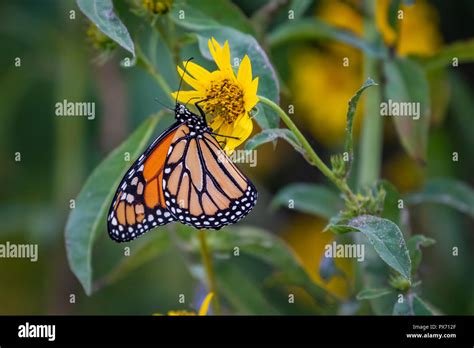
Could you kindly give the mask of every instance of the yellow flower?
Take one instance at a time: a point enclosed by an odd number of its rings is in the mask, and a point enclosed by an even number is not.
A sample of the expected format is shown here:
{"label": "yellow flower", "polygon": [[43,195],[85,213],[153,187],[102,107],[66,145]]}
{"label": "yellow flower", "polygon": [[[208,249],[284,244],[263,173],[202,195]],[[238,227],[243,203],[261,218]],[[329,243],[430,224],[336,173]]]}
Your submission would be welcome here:
{"label": "yellow flower", "polygon": [[[414,5],[401,5],[400,8],[403,14],[403,19],[398,19],[399,29],[398,40],[396,44],[396,50],[399,55],[403,56],[410,55],[429,56],[435,53],[441,45],[441,37],[437,25],[439,21],[437,13],[433,7],[423,0],[417,0]],[[390,44],[394,44],[396,40],[397,34],[388,23],[387,12],[390,4],[390,0],[378,0],[375,15],[377,25],[386,43]]]}
{"label": "yellow flower", "polygon": [[284,231],[282,237],[296,254],[300,262],[312,280],[317,284],[341,299],[348,298],[350,291],[353,286],[353,271],[351,263],[349,259],[334,259],[335,264],[341,273],[333,276],[327,283],[319,274],[320,265],[324,255],[326,245],[331,243],[334,239],[334,235],[330,233],[324,233],[325,222],[323,220],[311,217],[302,216],[298,216],[296,221],[292,221],[290,227]]}
{"label": "yellow flower", "polygon": [[421,188],[425,178],[424,170],[411,158],[405,153],[400,153],[392,156],[383,164],[383,177],[395,185],[400,192],[403,193],[411,192]]}
{"label": "yellow flower", "polygon": [[[337,52],[328,53],[310,49],[302,49],[292,57],[293,72],[289,87],[294,91],[293,96],[296,114],[304,120],[307,128],[317,139],[330,146],[339,144],[343,140],[346,124],[347,102],[362,83],[361,66],[358,62],[358,54],[348,55]],[[359,105],[356,110],[356,116],[354,120],[354,130],[357,135],[361,119],[363,108]],[[342,67],[343,57],[349,57],[350,61],[349,67]]]}
{"label": "yellow flower", "polygon": [[[341,43],[332,41],[324,44],[318,49],[308,47],[298,51],[291,58],[291,73],[290,87],[293,92],[297,115],[301,117],[305,124],[315,137],[326,145],[338,145],[343,141],[346,122],[347,102],[367,77],[362,75],[362,55],[359,50]],[[417,0],[415,4],[410,6],[402,5],[403,19],[398,20],[399,29],[398,40],[397,33],[389,26],[387,15],[390,0],[377,0],[375,18],[378,29],[387,44],[394,45],[398,55],[419,55],[424,56],[434,54],[441,45],[441,35],[437,26],[437,18],[435,9],[425,0]],[[363,32],[363,18],[357,9],[362,1],[350,0],[323,0],[318,5],[317,14],[320,19],[336,27],[352,31],[360,37]],[[356,133],[362,120],[363,102],[363,96],[357,108],[354,128]],[[348,66],[344,66],[344,58],[348,58]]]}
{"label": "yellow flower", "polygon": [[[210,292],[205,298],[201,304],[200,308],[197,314],[193,311],[180,310],[174,311],[168,311],[168,316],[197,316],[195,315],[203,316],[207,315],[209,307],[211,301],[213,296],[213,292]],[[157,314],[155,315],[159,315],[161,314]]]}
{"label": "yellow flower", "polygon": [[[212,37],[208,42],[210,52],[218,68],[217,70],[210,72],[204,68],[192,62],[187,62],[186,73],[178,66],[178,73],[183,76],[185,82],[195,90],[179,92],[178,100],[183,103],[202,101],[200,105],[206,114],[211,118],[210,125],[214,132],[218,134],[217,138],[224,146],[224,150],[229,152],[246,140],[253,130],[253,124],[249,114],[258,101],[257,93],[258,85],[258,77],[252,80],[252,69],[249,57],[245,55],[241,62],[237,75],[234,72],[230,62],[230,48],[227,41],[222,46]],[[173,97],[177,96],[175,91]]]}

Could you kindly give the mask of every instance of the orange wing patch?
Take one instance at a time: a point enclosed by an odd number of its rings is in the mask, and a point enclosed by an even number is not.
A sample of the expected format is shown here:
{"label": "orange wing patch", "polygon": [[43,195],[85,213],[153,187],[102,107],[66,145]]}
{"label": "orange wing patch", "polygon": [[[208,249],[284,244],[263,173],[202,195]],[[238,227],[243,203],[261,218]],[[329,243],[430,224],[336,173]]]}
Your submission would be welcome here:
{"label": "orange wing patch", "polygon": [[147,231],[157,226],[163,225],[175,220],[174,216],[167,210],[165,199],[163,192],[163,170],[170,146],[177,130],[183,126],[176,126],[159,137],[139,158],[125,175],[118,188],[109,212],[108,219],[108,226],[109,234],[114,241],[121,242],[128,241],[136,238]]}

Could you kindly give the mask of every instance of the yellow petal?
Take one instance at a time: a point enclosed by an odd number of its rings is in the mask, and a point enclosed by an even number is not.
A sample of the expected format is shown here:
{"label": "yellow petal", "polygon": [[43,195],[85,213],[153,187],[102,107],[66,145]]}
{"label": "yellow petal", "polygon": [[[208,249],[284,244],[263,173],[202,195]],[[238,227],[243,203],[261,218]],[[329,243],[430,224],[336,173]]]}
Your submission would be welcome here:
{"label": "yellow petal", "polygon": [[213,292],[210,292],[203,301],[199,310],[198,314],[199,316],[203,316],[207,314],[210,302],[211,301],[213,296]]}
{"label": "yellow petal", "polygon": [[191,311],[182,310],[178,310],[176,311],[169,311],[167,315],[170,316],[195,316],[196,314],[195,312]]}
{"label": "yellow petal", "polygon": [[[186,104],[191,101],[197,102],[199,100],[205,99],[205,95],[204,97],[199,91],[179,91],[179,92],[178,101],[184,104]],[[176,99],[176,95],[178,92],[174,92],[171,94],[174,99]]]}
{"label": "yellow petal", "polygon": [[219,128],[215,130],[215,133],[217,133],[221,136],[216,136],[221,139],[218,140],[226,142],[229,138],[226,137],[231,136],[233,136],[233,125],[226,122],[222,122]]}
{"label": "yellow petal", "polygon": [[205,85],[201,82],[197,80],[191,76],[187,73],[184,73],[184,71],[181,67],[177,66],[177,68],[179,76],[183,76],[184,81],[189,85],[195,89],[197,90],[201,90],[205,89]]}
{"label": "yellow petal", "polygon": [[[211,76],[211,73],[207,70],[199,65],[190,61],[188,61],[186,67],[186,71],[191,75],[197,80],[201,82],[203,84],[207,84]],[[183,62],[183,67],[186,63],[187,62]]]}
{"label": "yellow petal", "polygon": [[211,54],[216,64],[221,71],[224,72],[231,77],[235,78],[232,68],[230,64],[230,48],[227,40],[222,48],[217,41],[213,37],[208,42],[208,46]]}
{"label": "yellow petal", "polygon": [[218,46],[220,47],[217,41],[214,37],[210,37],[212,38],[208,40],[208,47],[212,57],[214,57],[216,53],[216,47]]}
{"label": "yellow petal", "polygon": [[251,119],[248,114],[242,114],[234,123],[234,130],[233,135],[237,137],[241,138],[242,141],[245,141],[252,131],[253,129],[253,123]]}
{"label": "yellow petal", "polygon": [[244,90],[251,84],[252,80],[252,72],[251,63],[249,57],[245,55],[240,65],[238,72],[237,78],[240,83],[241,83]]}
{"label": "yellow petal", "polygon": [[213,132],[219,133],[219,130],[223,123],[224,123],[224,119],[221,117],[218,116],[214,118],[210,123],[211,129],[212,127]]}
{"label": "yellow petal", "polygon": [[257,104],[259,100],[257,96],[258,84],[259,80],[257,76],[251,83],[249,84],[245,90],[244,98],[245,108],[248,112],[249,111]]}
{"label": "yellow petal", "polygon": [[224,148],[226,152],[232,151],[234,149],[244,142],[250,135],[253,129],[253,122],[247,114],[244,114],[237,119],[233,124],[232,131],[230,135],[239,139],[227,138],[225,148]]}

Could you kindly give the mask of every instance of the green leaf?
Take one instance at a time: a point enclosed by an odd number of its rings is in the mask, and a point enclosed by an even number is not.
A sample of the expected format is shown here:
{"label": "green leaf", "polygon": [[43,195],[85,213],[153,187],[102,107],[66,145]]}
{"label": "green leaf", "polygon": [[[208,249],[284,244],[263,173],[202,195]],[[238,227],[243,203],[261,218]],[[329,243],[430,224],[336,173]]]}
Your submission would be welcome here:
{"label": "green leaf", "polygon": [[[226,263],[232,263],[234,256],[234,248],[238,246],[240,254],[250,256],[273,267],[277,271],[281,273],[286,285],[301,286],[318,301],[321,305],[326,304],[333,303],[334,299],[328,292],[314,283],[298,261],[296,257],[286,244],[277,237],[261,229],[250,227],[234,227],[216,231],[210,230],[206,231],[207,243],[215,258],[224,259]],[[197,231],[191,228],[179,226],[177,234],[181,241],[185,243],[185,249],[199,253],[199,244]],[[218,283],[221,276],[218,272],[216,275]]]}
{"label": "green leaf", "polygon": [[369,55],[381,58],[385,57],[386,52],[365,41],[352,32],[347,30],[337,28],[333,26],[315,18],[310,19],[303,19],[296,22],[291,21],[279,26],[272,32],[268,35],[268,41],[272,50],[276,49],[280,46],[289,42],[294,42],[300,40],[314,40],[318,41],[325,40],[332,40],[344,43],[361,50]]}
{"label": "green leaf", "polygon": [[[399,138],[406,152],[417,161],[423,165],[426,161],[426,157],[429,125],[430,123],[430,104],[429,87],[425,72],[417,63],[405,58],[394,58],[396,59],[385,61],[384,70],[386,79],[385,92],[385,96],[386,100],[382,103],[381,110],[381,116],[386,111],[391,114],[390,105],[419,105],[419,115],[403,116],[390,116],[393,120],[395,124]],[[401,103],[410,103],[408,104],[399,104]]]}
{"label": "green leaf", "polygon": [[130,256],[125,256],[117,266],[109,272],[107,276],[100,282],[98,287],[102,287],[104,285],[109,285],[125,276],[132,271],[168,250],[171,244],[168,232],[164,230],[154,232],[140,239],[131,246],[131,251]]}
{"label": "green leaf", "polygon": [[408,250],[402,233],[396,224],[389,220],[374,216],[368,215],[362,215],[349,221],[348,226],[358,230],[365,235],[383,261],[395,270],[399,272],[403,277],[410,281],[411,277],[411,262]]}
{"label": "green leaf", "polygon": [[356,297],[359,300],[368,300],[377,298],[393,293],[393,290],[389,288],[378,288],[374,289],[365,289],[359,292]]}
{"label": "green leaf", "polygon": [[65,230],[66,249],[70,268],[79,280],[88,296],[92,293],[92,253],[93,245],[99,233],[105,233],[106,214],[116,189],[124,173],[132,163],[124,161],[124,153],[129,151],[131,159],[138,157],[144,150],[160,117],[159,115],[149,118],[123,143],[98,165],[87,180],[76,199],[76,205],[69,215]]}
{"label": "green leaf", "polygon": [[474,218],[474,190],[464,183],[453,179],[443,178],[438,179],[429,180],[421,192],[409,195],[406,199],[407,203],[412,205],[424,203],[435,203],[447,205]]}
{"label": "green leaf", "polygon": [[426,302],[422,299],[416,294],[414,294],[413,299],[412,305],[413,307],[413,311],[415,315],[426,315],[424,316],[438,315],[440,314],[438,310],[436,309],[430,304]]}
{"label": "green leaf", "polygon": [[215,267],[215,271],[218,276],[218,285],[220,293],[231,303],[233,307],[237,309],[240,313],[236,314],[259,314],[272,315],[279,314],[275,307],[270,304],[268,300],[263,294],[259,284],[248,278],[244,270],[228,260],[218,260],[214,263]]}
{"label": "green leaf", "polygon": [[254,35],[255,33],[248,19],[238,6],[227,0],[203,0],[197,1],[175,0],[173,6],[171,13],[171,18],[179,25],[185,28],[193,31],[197,31],[211,27],[226,26],[231,27],[244,33]]}
{"label": "green leaf", "polygon": [[453,66],[453,59],[457,58],[457,64],[473,62],[474,60],[474,39],[469,39],[464,41],[457,41],[453,43],[447,45],[442,48],[435,54],[427,58],[418,58],[422,66],[427,70],[437,70],[435,69],[451,66]]}
{"label": "green leaf", "polygon": [[399,203],[400,195],[396,187],[388,181],[384,180],[381,180],[380,185],[385,191],[385,196],[382,217],[389,220],[393,222],[398,226],[401,226],[401,210],[399,207]]}
{"label": "green leaf", "polygon": [[307,155],[306,151],[300,143],[294,134],[294,133],[287,129],[275,128],[277,129],[266,129],[259,133],[254,136],[246,142],[245,147],[246,150],[252,150],[258,147],[263,144],[274,141],[278,138],[281,138],[287,141],[295,150],[299,152],[306,157]]}
{"label": "green leaf", "polygon": [[363,92],[368,88],[372,86],[378,85],[369,77],[355,94],[349,101],[348,105],[348,109],[346,118],[347,122],[346,127],[345,150],[349,156],[349,162],[346,168],[346,176],[349,174],[351,167],[353,159],[353,118],[354,118],[358,102]]}
{"label": "green leaf", "polygon": [[[254,109],[256,111],[251,115],[258,124],[262,130],[278,128],[280,121],[279,116],[272,110],[267,107],[262,103],[257,103]],[[275,140],[274,142],[275,146],[276,144]]]}
{"label": "green leaf", "polygon": [[343,207],[342,199],[338,195],[338,194],[326,187],[321,185],[297,183],[289,185],[278,192],[274,198],[271,204],[273,207],[278,206],[288,207],[291,200],[295,206],[292,209],[322,217],[328,219],[337,214]]}
{"label": "green leaf", "polygon": [[436,241],[423,235],[418,234],[413,236],[408,239],[407,244],[412,264],[412,274],[415,274],[418,268],[422,258],[422,254],[421,247],[427,247],[432,245],[436,243]]}
{"label": "green leaf", "polygon": [[128,51],[135,57],[135,53],[134,44],[127,29],[118,17],[114,11],[112,0],[77,0],[77,4],[80,9],[102,32]]}
{"label": "green leaf", "polygon": [[288,9],[293,11],[294,15],[294,16],[293,20],[301,18],[305,13],[311,6],[313,2],[312,0],[291,0],[288,6]]}

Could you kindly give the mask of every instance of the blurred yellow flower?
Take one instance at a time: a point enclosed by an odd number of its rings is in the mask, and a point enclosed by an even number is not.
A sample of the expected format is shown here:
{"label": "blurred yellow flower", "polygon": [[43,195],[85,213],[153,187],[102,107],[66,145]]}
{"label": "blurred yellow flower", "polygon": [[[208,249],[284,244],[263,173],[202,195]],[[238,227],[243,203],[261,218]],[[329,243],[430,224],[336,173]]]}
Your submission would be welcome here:
{"label": "blurred yellow flower", "polygon": [[[362,78],[359,63],[351,62],[349,67],[342,67],[343,58],[348,56],[337,52],[326,52],[314,50],[303,50],[295,55],[292,60],[293,70],[290,86],[294,92],[295,113],[304,119],[306,125],[315,137],[327,145],[339,144],[343,138],[346,122],[347,102],[362,83]],[[354,122],[354,132],[358,131],[361,119],[362,107],[359,105],[356,111],[356,116]],[[357,52],[352,49],[354,59],[359,59]]]}
{"label": "blurred yellow flower", "polygon": [[340,298],[347,298],[350,294],[351,283],[353,279],[352,265],[349,259],[334,259],[336,267],[343,273],[335,275],[327,282],[320,277],[319,272],[320,265],[324,255],[326,245],[331,243],[334,239],[334,235],[330,233],[322,233],[326,224],[322,220],[305,216],[298,216],[298,218],[291,222],[290,227],[282,233],[282,237],[296,254],[304,268],[314,282]]}
{"label": "blurred yellow flower", "polygon": [[[315,137],[326,145],[339,145],[343,140],[346,121],[347,102],[364,81],[362,66],[362,55],[360,51],[347,45],[336,42],[323,44],[317,49],[308,47],[297,50],[291,60],[291,73],[290,88],[294,91],[295,111]],[[401,55],[427,55],[434,54],[439,48],[441,44],[441,35],[437,26],[437,18],[435,10],[427,1],[419,0],[413,6],[402,5],[403,19],[398,20],[399,30],[398,39],[396,32],[388,25],[387,13],[390,0],[377,0],[376,15],[376,24],[382,36],[387,44],[396,46],[397,53]],[[357,9],[361,1],[322,0],[317,9],[317,16],[322,20],[337,27],[351,31],[360,36],[363,31],[363,17]],[[363,96],[358,106],[353,130],[357,133],[361,121],[363,108]]]}
{"label": "blurred yellow flower", "polygon": [[394,184],[401,193],[405,193],[414,191],[418,189],[423,185],[424,179],[424,170],[411,158],[406,153],[401,153],[391,157],[384,163],[382,173],[384,178]]}
{"label": "blurred yellow flower", "polygon": [[[205,298],[201,304],[200,308],[197,314],[193,311],[180,310],[174,311],[168,311],[168,316],[197,316],[195,315],[203,316],[207,315],[209,307],[211,301],[213,296],[213,292],[210,292]],[[161,314],[156,314],[159,315]]]}
{"label": "blurred yellow flower", "polygon": [[408,55],[429,56],[435,53],[440,47],[442,43],[441,39],[441,35],[438,29],[439,18],[435,9],[426,0],[417,0],[414,5],[401,5],[400,9],[403,19],[398,20],[399,29],[398,40],[396,32],[391,28],[388,22],[387,14],[390,3],[390,0],[377,0],[376,21],[378,27],[386,43],[390,45],[396,43],[396,50],[399,55],[403,56]]}
{"label": "blurred yellow flower", "polygon": [[148,11],[154,14],[164,14],[168,12],[171,9],[173,2],[172,0],[142,0],[142,6]]}
{"label": "blurred yellow flower", "polygon": [[[211,72],[192,62],[187,63],[186,73],[178,66],[178,73],[184,76],[184,81],[194,89],[190,91],[181,91],[178,96],[180,102],[187,103],[191,100],[204,101],[200,104],[206,114],[212,117],[210,125],[214,132],[222,136],[217,136],[220,142],[224,143],[224,150],[229,152],[246,140],[252,132],[253,126],[249,113],[258,102],[257,92],[258,86],[258,77],[253,80],[251,63],[249,58],[246,54],[241,62],[236,76],[231,65],[230,48],[227,41],[222,46],[212,37],[208,42],[209,49],[218,69]],[[177,92],[173,92],[173,98]]]}
{"label": "blurred yellow flower", "polygon": [[86,31],[86,35],[88,40],[94,48],[100,51],[110,51],[117,47],[117,45],[110,37],[106,35],[93,23],[89,21],[88,27]]}

